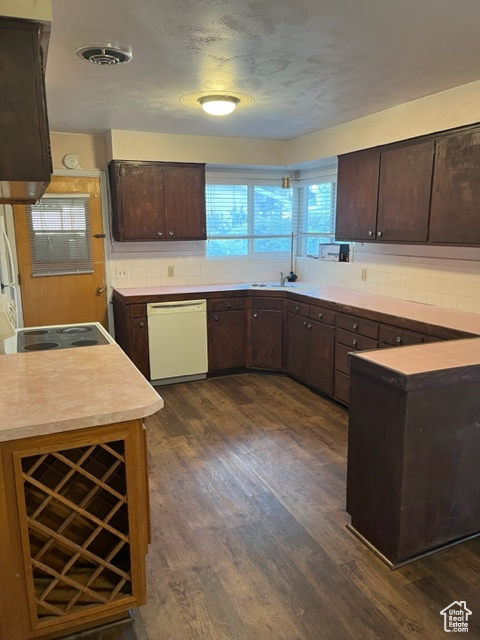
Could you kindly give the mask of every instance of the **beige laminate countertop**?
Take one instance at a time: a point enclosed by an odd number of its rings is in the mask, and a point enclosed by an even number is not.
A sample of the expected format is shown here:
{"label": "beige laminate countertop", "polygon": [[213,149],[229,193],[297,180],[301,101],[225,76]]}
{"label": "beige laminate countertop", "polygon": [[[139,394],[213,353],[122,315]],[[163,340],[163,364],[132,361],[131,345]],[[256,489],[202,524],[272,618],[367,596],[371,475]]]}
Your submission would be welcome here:
{"label": "beige laminate countertop", "polygon": [[304,282],[298,282],[292,287],[284,288],[269,286],[262,288],[243,283],[237,284],[194,285],[170,287],[120,288],[115,290],[125,298],[143,296],[150,296],[155,297],[164,295],[197,294],[216,292],[229,292],[243,290],[249,290],[259,292],[266,291],[289,292],[304,295],[318,301],[327,301],[341,305],[368,310],[416,321],[480,335],[480,314],[402,300],[371,294],[362,293],[341,288]]}
{"label": "beige laminate countertop", "polygon": [[72,349],[0,355],[0,387],[2,391],[2,399],[0,403],[0,442],[109,424],[142,418],[152,414],[163,407],[163,400],[116,344],[109,344]]}

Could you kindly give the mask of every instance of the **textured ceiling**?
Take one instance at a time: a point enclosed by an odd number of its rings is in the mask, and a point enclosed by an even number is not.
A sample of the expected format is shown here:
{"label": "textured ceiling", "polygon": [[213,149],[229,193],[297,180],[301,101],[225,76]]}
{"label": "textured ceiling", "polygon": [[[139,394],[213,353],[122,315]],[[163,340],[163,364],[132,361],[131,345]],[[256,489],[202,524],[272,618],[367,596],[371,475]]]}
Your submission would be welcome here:
{"label": "textured ceiling", "polygon": [[[53,0],[53,21],[47,67],[47,93],[50,127],[55,132],[99,132],[116,129],[182,134],[233,136],[287,140],[361,117],[406,102],[479,79],[480,45],[480,0],[226,0]],[[225,117],[215,118],[180,100],[188,93],[203,92],[238,92],[252,96],[256,102]],[[125,65],[100,67],[81,60],[74,54],[78,46],[110,42],[132,48],[133,60]]]}

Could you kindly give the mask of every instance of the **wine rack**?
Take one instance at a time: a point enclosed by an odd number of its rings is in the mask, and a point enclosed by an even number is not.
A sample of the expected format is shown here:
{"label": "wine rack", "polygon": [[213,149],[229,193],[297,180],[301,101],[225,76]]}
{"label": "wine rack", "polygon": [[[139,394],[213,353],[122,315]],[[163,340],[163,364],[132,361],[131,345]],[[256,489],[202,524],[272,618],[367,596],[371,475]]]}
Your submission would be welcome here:
{"label": "wine rack", "polygon": [[30,608],[33,627],[55,624],[59,620],[99,608],[113,606],[120,601],[133,596],[131,550],[131,538],[129,528],[125,440],[115,440],[107,442],[54,450],[33,455],[22,455],[17,458],[17,489],[21,486],[21,498],[18,502],[23,531],[23,553],[28,576]]}

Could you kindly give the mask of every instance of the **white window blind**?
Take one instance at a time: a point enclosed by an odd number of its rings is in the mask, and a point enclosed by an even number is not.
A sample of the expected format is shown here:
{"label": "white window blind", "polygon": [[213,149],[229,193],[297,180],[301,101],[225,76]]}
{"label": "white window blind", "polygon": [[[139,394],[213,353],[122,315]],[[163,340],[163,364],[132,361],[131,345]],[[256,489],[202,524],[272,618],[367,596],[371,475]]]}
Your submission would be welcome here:
{"label": "white window blind", "polygon": [[230,184],[207,184],[206,189],[207,229],[207,255],[212,256],[245,256],[251,254],[261,254],[288,251],[290,246],[290,237],[292,230],[292,191],[273,185]]}
{"label": "white window blind", "polygon": [[298,253],[302,255],[318,255],[318,244],[323,243],[330,243],[335,241],[336,193],[336,178],[325,181],[299,187],[299,225],[298,230],[299,234]]}
{"label": "white window blind", "polygon": [[89,194],[45,195],[37,204],[27,206],[27,212],[32,269],[32,276],[63,275],[89,273],[93,273],[89,201]]}

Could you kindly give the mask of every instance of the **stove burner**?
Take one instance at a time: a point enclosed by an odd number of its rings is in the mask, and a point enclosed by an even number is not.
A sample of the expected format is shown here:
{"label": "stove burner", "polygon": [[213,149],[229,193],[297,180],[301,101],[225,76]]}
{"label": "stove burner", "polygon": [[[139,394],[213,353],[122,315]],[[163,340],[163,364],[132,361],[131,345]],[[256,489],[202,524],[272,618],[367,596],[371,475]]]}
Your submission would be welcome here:
{"label": "stove burner", "polygon": [[27,351],[37,351],[48,350],[58,348],[61,344],[54,342],[41,342],[37,343],[26,344],[22,348],[22,350]]}
{"label": "stove burner", "polygon": [[100,343],[96,340],[91,340],[84,339],[76,341],[75,341],[71,343],[71,346],[75,347],[88,346],[93,346],[98,344]]}
{"label": "stove burner", "polygon": [[49,333],[49,331],[47,330],[28,330],[21,332],[24,334],[22,335],[35,336],[44,335]]}
{"label": "stove burner", "polygon": [[57,333],[64,334],[68,334],[73,335],[77,334],[86,333],[92,331],[92,327],[82,326],[76,326],[74,327],[67,327],[59,329],[57,329]]}

